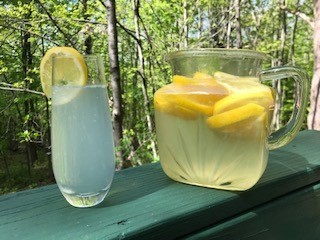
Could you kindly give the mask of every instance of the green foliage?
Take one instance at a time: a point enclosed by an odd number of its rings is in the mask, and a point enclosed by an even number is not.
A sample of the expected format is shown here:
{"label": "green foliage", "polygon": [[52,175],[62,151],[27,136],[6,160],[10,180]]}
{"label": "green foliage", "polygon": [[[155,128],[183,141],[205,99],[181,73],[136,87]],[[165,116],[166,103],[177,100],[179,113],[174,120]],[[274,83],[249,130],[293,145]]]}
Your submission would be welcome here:
{"label": "green foliage", "polygon": [[[35,162],[32,172],[30,177],[28,172],[28,168],[26,164],[24,154],[20,152],[12,153],[5,155],[1,154],[0,163],[0,195],[11,192],[19,191],[23,189],[28,189],[54,183],[54,180],[50,173],[48,165],[47,158],[44,153],[40,151],[39,161]],[[3,161],[2,157],[5,157],[9,167],[7,173],[5,170]],[[1,141],[0,143],[0,149],[1,147]]]}

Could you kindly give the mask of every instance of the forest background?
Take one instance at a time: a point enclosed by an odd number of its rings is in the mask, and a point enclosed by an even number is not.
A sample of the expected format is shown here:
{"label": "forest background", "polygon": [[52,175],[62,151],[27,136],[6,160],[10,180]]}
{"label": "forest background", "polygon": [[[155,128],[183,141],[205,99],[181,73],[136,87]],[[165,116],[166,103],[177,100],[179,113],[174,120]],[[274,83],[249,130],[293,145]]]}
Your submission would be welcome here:
{"label": "forest background", "polygon": [[[264,68],[282,65],[296,65],[306,70],[314,81],[309,110],[309,127],[306,113],[303,129],[310,128],[317,129],[316,117],[318,84],[320,76],[317,66],[319,60],[316,55],[316,34],[320,32],[319,21],[319,0],[197,0],[192,1],[180,0],[116,0],[46,0],[0,1],[0,194],[43,185],[54,182],[51,165],[50,118],[50,102],[42,92],[39,76],[39,67],[41,59],[47,50],[54,46],[72,46],[84,54],[89,53],[99,54],[104,57],[114,128],[114,133],[117,150],[117,169],[127,168],[158,161],[153,110],[153,95],[156,90],[171,81],[170,67],[165,61],[165,57],[168,52],[188,48],[239,48],[257,50],[266,53],[269,58],[264,64]],[[294,84],[288,81],[284,83],[276,82],[272,83],[280,95],[277,102],[281,110],[277,111],[272,124],[276,128],[282,126],[290,117],[292,108]]]}

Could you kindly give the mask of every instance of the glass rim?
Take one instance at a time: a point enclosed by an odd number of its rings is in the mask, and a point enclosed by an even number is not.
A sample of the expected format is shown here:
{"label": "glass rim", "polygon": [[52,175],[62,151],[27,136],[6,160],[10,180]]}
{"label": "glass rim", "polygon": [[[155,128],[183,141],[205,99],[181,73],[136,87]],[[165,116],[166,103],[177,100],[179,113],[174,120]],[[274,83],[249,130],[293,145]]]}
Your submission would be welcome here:
{"label": "glass rim", "polygon": [[216,56],[227,58],[253,58],[257,59],[264,60],[268,57],[265,53],[253,50],[247,49],[241,49],[219,48],[192,48],[190,49],[185,49],[171,52],[166,55],[165,59],[169,62],[174,59],[180,58],[188,56],[199,57],[209,56],[213,54]]}

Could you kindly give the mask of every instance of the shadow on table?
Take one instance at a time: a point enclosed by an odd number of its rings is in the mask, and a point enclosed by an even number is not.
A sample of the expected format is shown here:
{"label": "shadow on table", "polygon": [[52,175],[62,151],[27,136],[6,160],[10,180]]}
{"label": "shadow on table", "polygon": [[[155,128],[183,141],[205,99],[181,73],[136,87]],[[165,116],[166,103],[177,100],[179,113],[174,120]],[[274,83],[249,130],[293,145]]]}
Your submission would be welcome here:
{"label": "shadow on table", "polygon": [[286,239],[295,240],[305,240],[303,239],[314,240],[319,239],[320,233],[320,184],[313,186],[309,186],[302,190],[285,196],[282,198],[277,199],[266,205],[259,206],[251,210],[221,222],[213,226],[196,233],[183,238],[189,240],[193,239],[218,240],[237,240],[241,239],[260,240],[282,240]]}
{"label": "shadow on table", "polygon": [[[297,187],[305,186],[306,184],[315,182],[320,180],[320,165],[318,164],[310,163],[306,158],[299,154],[287,151],[284,149],[279,149],[275,151],[270,151],[269,161],[265,172],[258,183],[257,186],[265,184],[271,184],[271,182],[275,182],[275,187],[277,182],[290,181],[289,184],[293,187]],[[293,186],[294,182],[298,186]]]}
{"label": "shadow on table", "polygon": [[163,171],[159,163],[149,164],[139,167],[132,168],[116,172],[115,177],[110,190],[105,200],[99,205],[96,207],[108,207],[118,205],[138,199],[167,187],[173,184],[177,183],[167,177]]}
{"label": "shadow on table", "polygon": [[233,209],[223,218],[217,222],[209,224],[207,228],[202,229],[196,233],[191,234],[182,239],[230,240],[247,239],[257,240],[268,239],[278,240],[287,239],[295,240],[306,239],[319,239],[320,233],[320,165],[315,162],[310,162],[305,158],[299,154],[290,152],[284,149],[280,149],[270,153],[269,163],[265,172],[261,179],[252,189],[242,192],[232,192],[238,196],[232,201],[236,203],[224,208],[227,213],[229,209]]}

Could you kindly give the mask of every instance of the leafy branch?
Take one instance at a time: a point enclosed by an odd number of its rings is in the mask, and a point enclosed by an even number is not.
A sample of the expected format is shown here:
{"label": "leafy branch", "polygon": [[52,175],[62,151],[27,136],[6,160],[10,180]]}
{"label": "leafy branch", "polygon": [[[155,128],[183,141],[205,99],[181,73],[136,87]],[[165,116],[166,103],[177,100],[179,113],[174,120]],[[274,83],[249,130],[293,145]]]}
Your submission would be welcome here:
{"label": "leafy branch", "polygon": [[280,10],[281,9],[290,13],[299,17],[306,22],[312,27],[313,30],[314,28],[314,23],[313,19],[308,16],[304,13],[298,10],[293,10],[289,8],[286,6],[280,6]]}
{"label": "leafy branch", "polygon": [[36,0],[36,1],[41,7],[45,12],[49,18],[52,22],[62,34],[72,47],[75,47],[75,45],[71,40],[68,35],[69,34],[67,34],[62,30],[57,22],[52,16],[50,13],[41,2],[40,0]]}
{"label": "leafy branch", "polygon": [[0,89],[0,90],[15,91],[21,92],[25,92],[39,95],[44,96],[45,96],[43,92],[41,92],[25,88],[18,88],[16,87],[12,84],[7,83],[3,82],[0,82],[1,87],[0,85]]}

